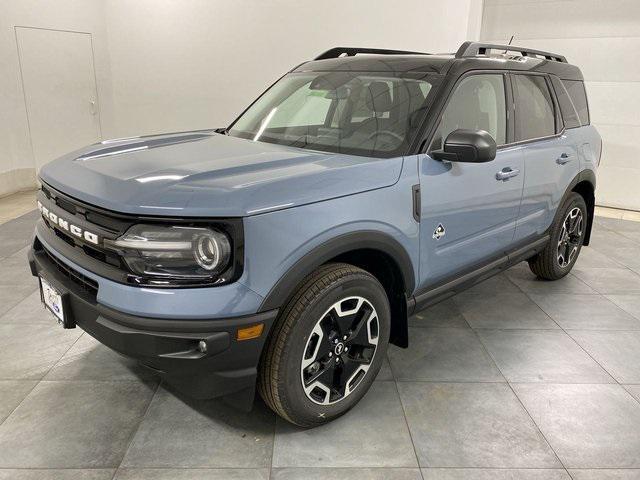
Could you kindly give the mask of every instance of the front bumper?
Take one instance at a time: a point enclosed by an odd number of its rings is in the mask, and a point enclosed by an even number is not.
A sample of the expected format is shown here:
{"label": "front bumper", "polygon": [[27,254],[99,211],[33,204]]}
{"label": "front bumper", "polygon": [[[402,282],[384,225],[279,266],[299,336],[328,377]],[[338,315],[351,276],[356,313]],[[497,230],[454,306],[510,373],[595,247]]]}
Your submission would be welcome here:
{"label": "front bumper", "polygon": [[[65,296],[65,307],[77,325],[106,346],[126,356],[134,358],[155,371],[170,384],[196,398],[212,398],[240,392],[233,401],[240,406],[249,406],[253,399],[257,374],[257,367],[265,340],[278,312],[274,310],[252,315],[204,320],[153,318],[130,315],[98,303],[95,289],[82,274],[49,252],[37,239],[29,253],[29,262],[33,276],[42,276]],[[264,323],[262,335],[255,339],[239,341],[235,337],[238,328]],[[206,352],[201,352],[197,346],[202,339],[207,343]]]}

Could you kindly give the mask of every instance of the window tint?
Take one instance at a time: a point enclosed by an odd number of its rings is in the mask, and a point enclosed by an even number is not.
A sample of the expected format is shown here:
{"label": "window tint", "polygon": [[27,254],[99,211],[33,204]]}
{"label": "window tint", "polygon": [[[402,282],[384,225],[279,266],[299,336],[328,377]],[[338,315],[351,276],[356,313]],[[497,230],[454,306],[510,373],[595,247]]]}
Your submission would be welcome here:
{"label": "window tint", "polygon": [[493,137],[498,145],[506,143],[506,117],[504,80],[502,75],[490,74],[488,75],[473,75],[466,78],[457,86],[443,114],[440,125],[432,144],[432,149],[440,149],[449,134],[454,130],[461,129],[485,130]]}
{"label": "window tint", "polygon": [[581,126],[581,123],[579,117],[572,100],[562,82],[558,77],[551,77],[552,82],[560,108],[564,122],[565,128],[573,128]]}
{"label": "window tint", "polygon": [[515,111],[515,133],[516,141],[545,137],[555,134],[555,117],[552,99],[544,77],[529,75],[513,75],[514,91],[516,104]]}
{"label": "window tint", "polygon": [[562,81],[572,101],[579,116],[580,121],[582,125],[588,125],[590,121],[587,100],[583,81],[563,80]]}

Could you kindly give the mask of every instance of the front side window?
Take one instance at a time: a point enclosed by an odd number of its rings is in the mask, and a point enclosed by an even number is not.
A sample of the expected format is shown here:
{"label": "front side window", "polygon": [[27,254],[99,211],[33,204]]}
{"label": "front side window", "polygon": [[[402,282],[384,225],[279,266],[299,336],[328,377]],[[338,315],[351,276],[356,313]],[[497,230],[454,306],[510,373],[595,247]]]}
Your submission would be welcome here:
{"label": "front side window", "polygon": [[431,74],[386,75],[382,73],[337,71],[333,72],[309,72],[289,74],[279,81],[252,105],[229,129],[229,135],[256,141],[267,142],[307,149],[379,157],[389,157],[401,155],[409,148],[427,112],[428,98],[434,86],[440,82],[440,76]]}
{"label": "front side window", "polygon": [[440,149],[449,134],[458,129],[486,130],[494,139],[497,145],[506,144],[506,119],[504,77],[499,74],[483,74],[481,75],[472,75],[462,80],[453,93],[446,107],[431,145],[432,150]]}
{"label": "front side window", "polygon": [[515,141],[520,141],[550,136],[555,134],[555,117],[553,101],[544,76],[525,75],[517,74],[512,76],[514,89],[515,105]]}

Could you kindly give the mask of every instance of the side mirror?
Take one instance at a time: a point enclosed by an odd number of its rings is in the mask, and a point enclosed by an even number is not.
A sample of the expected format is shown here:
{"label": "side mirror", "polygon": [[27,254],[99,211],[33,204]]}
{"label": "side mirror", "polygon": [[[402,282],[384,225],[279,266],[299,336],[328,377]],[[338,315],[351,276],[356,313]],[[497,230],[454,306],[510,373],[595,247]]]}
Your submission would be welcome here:
{"label": "side mirror", "polygon": [[453,162],[458,162],[479,163],[488,162],[494,159],[496,155],[496,143],[492,136],[487,132],[483,130],[477,130],[459,129],[450,133],[446,138],[443,149],[431,152],[432,158],[439,160],[445,160]]}

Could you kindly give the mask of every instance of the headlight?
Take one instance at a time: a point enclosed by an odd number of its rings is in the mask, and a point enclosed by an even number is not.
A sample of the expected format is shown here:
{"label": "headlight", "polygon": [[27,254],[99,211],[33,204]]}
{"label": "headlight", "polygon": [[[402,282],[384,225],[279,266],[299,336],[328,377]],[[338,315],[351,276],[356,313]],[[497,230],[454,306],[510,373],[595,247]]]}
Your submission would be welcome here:
{"label": "headlight", "polygon": [[232,254],[231,241],[225,233],[214,228],[182,226],[170,226],[137,224],[131,227],[123,236],[111,241],[105,240],[105,247],[117,252],[134,274],[143,278],[144,283],[157,284],[209,284],[218,282],[221,274],[230,267]]}

